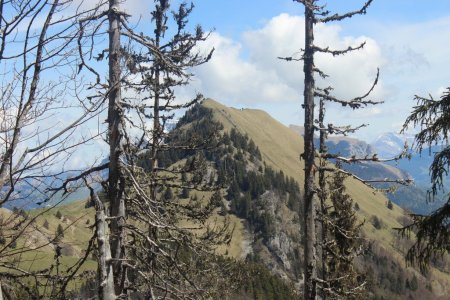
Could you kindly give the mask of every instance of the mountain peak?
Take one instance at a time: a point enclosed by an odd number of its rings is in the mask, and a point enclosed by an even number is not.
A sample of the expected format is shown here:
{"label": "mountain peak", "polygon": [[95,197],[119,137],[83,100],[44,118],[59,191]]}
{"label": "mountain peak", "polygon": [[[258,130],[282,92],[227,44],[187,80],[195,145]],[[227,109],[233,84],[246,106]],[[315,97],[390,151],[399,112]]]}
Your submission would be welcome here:
{"label": "mountain peak", "polygon": [[406,142],[410,146],[414,143],[414,135],[410,134],[400,134],[392,132],[386,132],[377,137],[370,145],[373,147],[380,157],[387,158],[396,156],[400,154],[403,150]]}

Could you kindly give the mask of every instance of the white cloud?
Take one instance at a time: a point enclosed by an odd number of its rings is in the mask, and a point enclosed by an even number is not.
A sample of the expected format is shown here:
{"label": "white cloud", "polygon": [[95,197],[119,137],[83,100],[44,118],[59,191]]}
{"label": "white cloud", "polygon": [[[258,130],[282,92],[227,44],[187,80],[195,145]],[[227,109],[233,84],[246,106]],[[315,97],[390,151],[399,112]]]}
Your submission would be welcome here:
{"label": "white cloud", "polygon": [[449,85],[448,74],[448,66],[450,63],[450,57],[448,54],[448,49],[443,42],[443,38],[450,35],[450,17],[425,22],[401,25],[399,26],[389,26],[389,24],[378,27],[374,32],[375,38],[382,41],[381,45],[383,53],[388,62],[385,67],[385,71],[392,85],[396,86],[400,89],[408,92],[410,98],[415,94],[419,94],[426,95],[435,91],[440,87]]}
{"label": "white cloud", "polygon": [[[302,101],[303,79],[302,62],[283,62],[276,57],[300,56],[300,50],[303,46],[304,35],[302,30],[303,18],[282,14],[273,18],[261,29],[245,32],[241,42],[231,40],[215,32],[204,46],[216,49],[211,62],[201,67],[195,71],[198,77],[196,85],[206,95],[225,102],[266,103],[291,101],[289,102]],[[336,87],[336,94],[341,97],[351,98],[366,92],[370,87],[376,73],[376,68],[383,64],[380,49],[375,41],[366,37],[346,37],[341,35],[341,28],[337,26],[319,25],[316,30],[317,44],[341,49],[356,45],[366,41],[366,45],[364,49],[342,57],[333,57],[329,55],[317,55],[317,65],[325,72],[333,77],[325,82],[317,81],[324,86],[332,85]],[[378,95],[382,89],[378,87],[377,91]]]}
{"label": "white cloud", "polygon": [[224,37],[217,33],[213,33],[209,39],[202,45],[202,49],[208,49],[215,48],[214,54],[210,62],[196,69],[197,81],[196,86],[207,96],[221,100],[227,101],[228,100],[249,103],[256,101],[269,102],[285,100],[293,100],[296,96],[296,91],[289,86],[288,83],[284,82],[275,69],[267,69],[262,65],[251,61],[247,61],[242,58],[243,49],[243,45],[228,38]]}
{"label": "white cloud", "polygon": [[450,60],[448,50],[442,42],[444,37],[450,35],[450,17],[420,23],[400,24],[380,24],[372,30],[371,34],[379,43],[385,63],[381,70],[385,84],[385,93],[383,98],[385,102],[381,107],[384,113],[372,119],[373,126],[365,132],[367,136],[373,135],[373,132],[398,131],[415,104],[414,95],[427,96],[431,93],[432,97],[439,97],[444,87],[449,86],[448,67]]}

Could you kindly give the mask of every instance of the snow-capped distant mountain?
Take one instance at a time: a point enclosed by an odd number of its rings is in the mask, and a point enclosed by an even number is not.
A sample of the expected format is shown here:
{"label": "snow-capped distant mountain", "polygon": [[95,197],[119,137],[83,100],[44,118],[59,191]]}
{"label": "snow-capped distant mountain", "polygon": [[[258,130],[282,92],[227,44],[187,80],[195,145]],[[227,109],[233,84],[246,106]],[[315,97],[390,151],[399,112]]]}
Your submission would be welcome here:
{"label": "snow-capped distant mountain", "polygon": [[404,150],[405,142],[409,146],[413,145],[414,139],[414,135],[408,134],[400,134],[389,132],[390,133],[385,133],[381,135],[374,141],[370,144],[374,149],[378,156],[382,158],[389,158],[394,157],[400,154]]}
{"label": "snow-capped distant mountain", "polygon": [[[398,186],[398,190],[394,193],[388,193],[387,197],[397,204],[410,210],[415,213],[426,214],[441,206],[440,196],[431,204],[426,201],[427,197],[426,191],[430,186],[430,182],[429,167],[433,160],[434,153],[442,150],[442,146],[435,146],[424,149],[421,154],[412,151],[410,159],[405,159],[383,163],[375,162],[362,162],[355,164],[343,164],[342,167],[346,170],[364,179],[379,180],[384,178],[395,179],[405,179],[413,178],[415,182],[415,186]],[[374,142],[369,145],[365,142],[354,138],[344,137],[329,137],[326,144],[330,153],[339,154],[347,157],[352,156],[361,157],[370,156],[377,152],[379,158],[391,158],[397,156],[403,151],[405,143],[412,147],[414,140],[414,135],[402,135],[394,133],[385,133],[377,138]],[[290,125],[290,128],[302,136],[304,127],[298,126]],[[388,184],[381,184],[377,187],[386,188],[393,186]],[[448,178],[445,186],[450,186],[450,178]],[[315,141],[317,144],[317,136]]]}

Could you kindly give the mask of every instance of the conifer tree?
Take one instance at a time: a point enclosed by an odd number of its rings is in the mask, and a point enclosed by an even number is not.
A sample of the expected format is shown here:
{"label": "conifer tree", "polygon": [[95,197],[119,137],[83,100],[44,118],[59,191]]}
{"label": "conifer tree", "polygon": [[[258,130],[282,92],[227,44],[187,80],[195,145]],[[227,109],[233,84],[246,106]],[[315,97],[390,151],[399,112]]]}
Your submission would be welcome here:
{"label": "conifer tree", "polygon": [[173,198],[173,193],[171,188],[169,187],[167,187],[165,191],[163,196],[166,201],[174,199]]}
{"label": "conifer tree", "polygon": [[64,230],[61,224],[58,224],[55,235],[55,239],[58,240],[59,240],[64,237]]}
{"label": "conifer tree", "polygon": [[416,291],[418,288],[418,281],[416,276],[414,273],[413,277],[410,282],[410,288],[412,291]]}
{"label": "conifer tree", "polygon": [[49,224],[47,220],[48,219],[45,219],[43,225],[43,226],[45,229],[49,229]]}
{"label": "conifer tree", "polygon": [[190,194],[190,193],[188,188],[184,187],[183,189],[182,187],[182,191],[180,195],[182,199],[183,198],[185,199],[189,198]]}
{"label": "conifer tree", "polygon": [[363,224],[357,220],[354,209],[354,203],[350,196],[346,193],[344,182],[346,175],[338,171],[333,174],[328,187],[332,204],[331,211],[327,213],[325,221],[327,225],[326,238],[323,242],[325,242],[327,275],[324,291],[327,296],[332,299],[357,299],[364,291],[365,282],[363,278],[355,268],[354,264],[354,260],[357,256],[362,254],[364,247],[360,233],[360,228]]}
{"label": "conifer tree", "polygon": [[392,210],[393,208],[393,204],[391,200],[388,200],[387,207],[388,209]]}
{"label": "conifer tree", "polygon": [[417,151],[422,152],[427,148],[439,143],[443,144],[440,150],[434,153],[433,161],[430,166],[431,187],[428,192],[429,200],[434,200],[440,190],[444,192],[444,205],[427,216],[423,215],[412,215],[413,223],[399,230],[405,235],[409,234],[413,230],[416,234],[417,239],[415,243],[409,250],[406,257],[409,262],[418,264],[424,270],[432,259],[450,252],[450,194],[445,188],[445,183],[448,182],[448,176],[450,168],[450,148],[448,141],[450,130],[450,87],[438,99],[416,96],[417,105],[405,122],[403,126],[403,132],[407,130],[410,126],[420,126],[420,132],[416,134],[414,146]]}

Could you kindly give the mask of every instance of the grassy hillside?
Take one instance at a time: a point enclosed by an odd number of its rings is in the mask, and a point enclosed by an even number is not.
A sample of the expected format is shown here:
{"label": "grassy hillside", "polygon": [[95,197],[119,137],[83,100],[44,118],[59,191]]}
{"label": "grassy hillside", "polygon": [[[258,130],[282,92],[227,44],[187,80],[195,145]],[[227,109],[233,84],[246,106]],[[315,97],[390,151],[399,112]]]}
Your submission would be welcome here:
{"label": "grassy hillside", "polygon": [[[282,170],[285,174],[294,178],[302,183],[304,179],[304,172],[303,174],[304,163],[300,160],[299,156],[303,151],[303,139],[288,128],[274,119],[267,113],[259,110],[247,109],[240,110],[226,107],[215,101],[209,99],[204,102],[205,106],[215,110],[215,118],[223,124],[226,130],[234,127],[243,133],[247,133],[251,139],[253,139],[260,149],[264,161],[275,169]],[[398,219],[403,216],[403,211],[398,207],[391,211],[385,210],[387,199],[382,193],[374,191],[359,181],[349,178],[347,181],[347,186],[349,193],[358,203],[361,209],[360,211],[364,216],[377,215],[388,225],[392,227],[399,227]]]}
{"label": "grassy hillside", "polygon": [[[215,119],[224,125],[225,131],[233,128],[250,137],[260,149],[263,159],[266,163],[276,170],[281,170],[288,176],[295,178],[299,183],[303,183],[304,175],[303,171],[304,165],[299,156],[303,151],[303,139],[296,133],[274,119],[264,111],[251,109],[241,109],[229,108],[213,100],[209,99],[203,102],[204,106],[213,110]],[[365,236],[370,240],[375,241],[378,248],[389,253],[400,267],[405,269],[404,254],[405,246],[398,245],[400,238],[393,229],[402,226],[401,222],[404,218],[404,211],[398,206],[394,205],[392,210],[387,208],[388,199],[380,192],[375,191],[362,183],[349,177],[346,181],[347,190],[350,195],[358,204],[359,208],[358,212],[360,219],[366,221],[363,228]],[[436,269],[431,269],[430,284],[436,295],[444,297],[450,290],[450,274],[442,272]],[[381,223],[380,229],[375,228],[372,221],[375,216]],[[417,273],[413,269],[409,268],[410,272]]]}
{"label": "grassy hillside", "polygon": [[[22,277],[19,282],[13,280],[7,283],[8,287],[18,299],[28,299],[28,293],[23,290],[21,284],[31,283],[30,287],[37,288],[31,292],[34,296],[46,298],[50,294],[53,284],[45,280],[38,280],[41,276],[67,274],[76,271],[78,275],[67,286],[67,292],[78,291],[81,285],[95,277],[97,267],[96,262],[92,257],[92,252],[79,267],[73,268],[80,263],[80,258],[85,256],[87,245],[93,234],[92,228],[94,215],[94,209],[85,207],[87,200],[79,200],[72,203],[49,208],[35,209],[36,210],[14,212],[4,209],[0,209],[0,217],[12,226],[16,223],[24,222],[24,230],[15,242],[0,244],[0,249],[2,256],[2,266],[0,266],[0,272],[16,273]],[[7,226],[1,228],[3,235],[10,236],[17,234],[16,228]],[[25,276],[30,272],[35,272],[40,275],[36,277],[36,282],[32,276]],[[58,227],[62,234],[57,238]]]}
{"label": "grassy hillside", "polygon": [[[401,240],[392,228],[401,227],[405,212],[395,204],[392,210],[387,208],[387,198],[381,193],[375,191],[356,180],[348,177],[346,184],[348,192],[359,206],[358,215],[361,220],[366,220],[363,229],[368,241],[372,241],[372,250],[378,254],[369,262],[359,262],[361,268],[370,273],[378,274],[374,278],[371,290],[387,299],[401,299],[410,291],[402,291],[398,295],[386,293],[386,287],[398,278],[389,278],[389,273],[402,274],[403,280],[415,277],[419,278],[419,288],[412,299],[416,299],[420,295],[425,299],[444,299],[450,291],[450,275],[433,268],[426,278],[414,269],[405,267],[404,254],[410,241]],[[203,102],[204,106],[212,110],[214,120],[223,124],[224,130],[229,132],[232,128],[249,137],[258,146],[263,162],[276,171],[282,170],[285,175],[294,178],[303,189],[304,164],[299,158],[303,148],[303,139],[296,133],[280,123],[261,110],[228,108],[210,99]],[[30,212],[30,216],[38,216],[31,230],[18,242],[19,246],[33,247],[33,245],[44,244],[54,237],[58,224],[64,228],[64,236],[60,242],[63,252],[65,264],[73,263],[83,252],[92,234],[92,229],[94,212],[92,208],[85,209],[86,200],[63,205],[51,210],[35,210]],[[242,260],[256,243],[246,227],[246,221],[233,214],[228,214],[230,225],[234,230],[230,244],[226,248],[222,246],[217,249],[217,253]],[[27,253],[29,259],[24,263],[23,268],[39,268],[51,264],[55,253],[53,244]],[[95,270],[95,262],[90,260],[83,266],[84,270]],[[223,222],[223,216],[216,214],[207,223]],[[278,217],[284,220],[291,211],[282,206],[281,213],[285,214]],[[200,200],[204,196],[208,197],[210,192],[194,192]],[[293,244],[287,248],[298,248],[298,244]],[[174,190],[174,194],[179,194],[179,190]],[[374,268],[368,270],[367,265]],[[284,222],[279,223],[285,228]],[[223,196],[227,190],[222,190]],[[399,285],[405,286],[405,281]],[[262,259],[267,260],[268,255]],[[184,225],[190,227],[190,223]]]}

